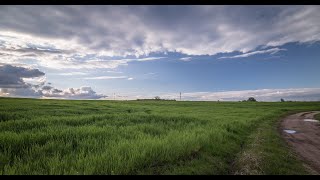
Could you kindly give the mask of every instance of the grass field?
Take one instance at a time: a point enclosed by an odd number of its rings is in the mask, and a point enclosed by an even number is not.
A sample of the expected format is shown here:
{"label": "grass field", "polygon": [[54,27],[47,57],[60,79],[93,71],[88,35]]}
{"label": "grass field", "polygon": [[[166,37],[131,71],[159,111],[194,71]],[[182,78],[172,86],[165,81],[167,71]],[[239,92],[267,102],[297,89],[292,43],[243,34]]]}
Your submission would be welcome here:
{"label": "grass field", "polygon": [[278,133],[278,123],[280,118],[291,113],[312,110],[320,110],[320,102],[293,102],[273,103],[251,102],[186,102],[164,101],[77,101],[18,99],[0,98],[0,174],[304,174],[308,173],[290,151]]}
{"label": "grass field", "polygon": [[320,114],[318,114],[314,117],[318,120],[320,120]]}

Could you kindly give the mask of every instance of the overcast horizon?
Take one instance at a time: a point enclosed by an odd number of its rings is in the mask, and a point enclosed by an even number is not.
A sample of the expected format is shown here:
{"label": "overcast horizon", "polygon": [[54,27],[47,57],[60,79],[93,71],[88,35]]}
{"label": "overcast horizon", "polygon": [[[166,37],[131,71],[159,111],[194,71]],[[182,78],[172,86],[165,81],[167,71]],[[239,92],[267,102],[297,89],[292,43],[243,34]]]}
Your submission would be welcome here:
{"label": "overcast horizon", "polygon": [[192,5],[168,6],[11,6],[0,6],[0,93],[0,97],[17,97],[71,99],[105,99],[128,100],[152,98],[159,96],[164,99],[179,99],[179,93],[182,92],[182,100],[201,101],[239,101],[254,97],[259,101],[280,101],[281,98],[292,101],[320,101],[320,6],[230,6],[205,5],[197,6]]}

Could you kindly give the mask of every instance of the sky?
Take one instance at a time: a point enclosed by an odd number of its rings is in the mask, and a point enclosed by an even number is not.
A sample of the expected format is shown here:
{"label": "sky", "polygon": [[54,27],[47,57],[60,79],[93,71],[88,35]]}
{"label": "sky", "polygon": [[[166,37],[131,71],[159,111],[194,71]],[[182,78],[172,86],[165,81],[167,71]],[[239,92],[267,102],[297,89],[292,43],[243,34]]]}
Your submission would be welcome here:
{"label": "sky", "polygon": [[182,92],[182,100],[207,101],[238,101],[253,97],[260,101],[277,101],[281,99],[297,101],[320,101],[320,6],[250,6],[222,5],[138,6],[11,6],[0,6],[0,96],[7,97],[54,98],[63,99],[106,99],[127,100],[159,97],[165,99],[179,99],[179,93]]}

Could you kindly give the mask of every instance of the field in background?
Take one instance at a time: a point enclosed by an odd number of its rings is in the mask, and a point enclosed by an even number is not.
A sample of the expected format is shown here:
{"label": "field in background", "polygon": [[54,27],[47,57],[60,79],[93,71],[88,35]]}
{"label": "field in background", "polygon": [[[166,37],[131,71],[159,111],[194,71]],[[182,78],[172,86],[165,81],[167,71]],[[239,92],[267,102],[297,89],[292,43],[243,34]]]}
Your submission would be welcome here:
{"label": "field in background", "polygon": [[0,98],[0,174],[303,174],[307,173],[301,164],[288,149],[284,141],[280,138],[277,127],[280,118],[291,113],[303,111],[320,110],[320,102],[291,102],[273,103],[251,102],[192,102],[158,101],[77,101],[18,99]]}

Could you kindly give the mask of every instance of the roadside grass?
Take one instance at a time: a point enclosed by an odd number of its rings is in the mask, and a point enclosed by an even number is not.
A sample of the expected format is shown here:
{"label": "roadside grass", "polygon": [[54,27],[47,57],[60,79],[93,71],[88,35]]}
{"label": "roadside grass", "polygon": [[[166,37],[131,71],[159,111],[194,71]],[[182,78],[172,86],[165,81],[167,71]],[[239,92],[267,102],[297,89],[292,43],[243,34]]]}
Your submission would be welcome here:
{"label": "roadside grass", "polygon": [[284,141],[280,138],[277,128],[277,123],[282,116],[292,112],[320,110],[320,102],[293,102],[277,103],[247,102],[186,102],[164,101],[79,101],[0,98],[0,174],[236,174],[305,174],[302,165],[290,152]]}
{"label": "roadside grass", "polygon": [[[234,167],[235,171],[234,172],[235,175],[307,175],[312,173],[303,166],[303,163],[297,156],[289,147],[285,141],[281,137],[281,133],[279,127],[279,118],[277,114],[269,121],[265,121],[261,123],[254,133],[250,135],[248,142],[246,146],[238,156],[236,159]],[[288,115],[287,113],[280,113],[281,117]],[[300,111],[296,111],[288,114],[293,114]]]}
{"label": "roadside grass", "polygon": [[316,115],[315,118],[318,120],[320,120],[320,113]]}

